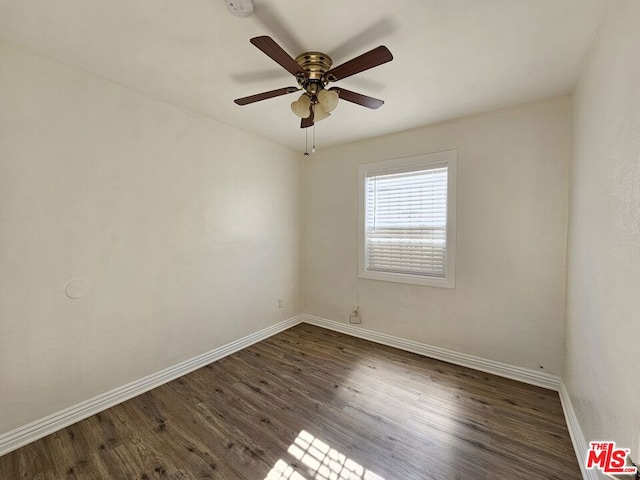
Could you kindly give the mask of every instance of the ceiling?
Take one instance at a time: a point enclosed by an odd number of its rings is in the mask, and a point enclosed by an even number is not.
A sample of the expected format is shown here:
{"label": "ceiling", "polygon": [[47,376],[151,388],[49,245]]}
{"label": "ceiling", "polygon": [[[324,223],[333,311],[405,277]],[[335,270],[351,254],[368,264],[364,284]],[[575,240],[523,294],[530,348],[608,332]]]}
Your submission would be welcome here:
{"label": "ceiling", "polygon": [[0,38],[163,100],[299,150],[304,149],[304,133],[288,105],[297,98],[296,93],[241,107],[232,103],[235,98],[296,84],[292,76],[248,42],[251,37],[269,34],[293,57],[305,50],[318,50],[330,54],[336,66],[379,45],[386,45],[395,57],[393,61],[335,84],[386,101],[379,110],[371,110],[342,101],[329,119],[316,124],[316,139],[321,147],[367,138],[494,109],[565,94],[572,91],[582,61],[611,0],[326,0],[317,3],[306,0],[257,0],[254,16],[243,19],[230,16],[223,0],[0,0]]}

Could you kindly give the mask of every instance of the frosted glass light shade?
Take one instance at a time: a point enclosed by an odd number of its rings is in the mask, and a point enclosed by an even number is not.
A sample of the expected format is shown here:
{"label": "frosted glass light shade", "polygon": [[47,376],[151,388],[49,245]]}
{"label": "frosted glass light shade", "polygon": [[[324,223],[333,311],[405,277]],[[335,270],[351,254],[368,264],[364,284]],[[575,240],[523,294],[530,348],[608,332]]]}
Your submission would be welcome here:
{"label": "frosted glass light shade", "polygon": [[323,110],[328,113],[332,111],[336,108],[339,99],[339,95],[336,91],[326,90],[321,90],[317,95],[318,100]]}
{"label": "frosted glass light shade", "polygon": [[301,118],[306,118],[310,116],[310,108],[311,100],[306,94],[302,94],[299,99],[291,103],[291,109],[295,115]]}
{"label": "frosted glass light shade", "polygon": [[331,115],[330,113],[325,111],[320,104],[314,104],[313,108],[314,112],[314,119],[313,117],[314,122],[318,122],[330,116]]}

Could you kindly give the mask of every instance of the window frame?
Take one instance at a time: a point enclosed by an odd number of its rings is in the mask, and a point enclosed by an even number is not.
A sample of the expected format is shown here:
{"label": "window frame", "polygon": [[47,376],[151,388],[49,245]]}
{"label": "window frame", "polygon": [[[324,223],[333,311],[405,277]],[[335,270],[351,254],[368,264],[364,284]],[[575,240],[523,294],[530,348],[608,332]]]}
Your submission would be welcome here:
{"label": "window frame", "polygon": [[[457,149],[439,152],[423,154],[358,165],[359,224],[358,229],[358,278],[447,288],[455,288],[456,254],[456,208],[457,186]],[[366,178],[372,174],[387,174],[420,169],[420,167],[427,169],[434,164],[443,164],[447,165],[447,214],[446,237],[446,262],[445,277],[433,277],[403,273],[397,273],[372,271],[366,270],[366,218]]]}

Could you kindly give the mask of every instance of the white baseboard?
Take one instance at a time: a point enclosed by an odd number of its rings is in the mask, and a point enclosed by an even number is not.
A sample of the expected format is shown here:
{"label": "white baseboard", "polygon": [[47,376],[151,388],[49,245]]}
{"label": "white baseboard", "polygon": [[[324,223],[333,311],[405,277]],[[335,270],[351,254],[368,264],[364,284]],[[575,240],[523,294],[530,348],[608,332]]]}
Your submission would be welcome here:
{"label": "white baseboard", "polygon": [[596,470],[587,470],[585,465],[588,449],[588,442],[586,441],[573,408],[569,394],[563,382],[561,382],[559,393],[567,425],[577,459],[584,479],[587,480],[600,480]]}
{"label": "white baseboard", "polygon": [[0,456],[68,426],[177,378],[276,334],[302,322],[302,316],[298,315],[200,355],[102,394],[26,425],[0,435]]}
{"label": "white baseboard", "polygon": [[450,363],[466,367],[548,389],[558,391],[560,387],[560,377],[555,375],[482,358],[409,340],[366,329],[359,326],[344,323],[304,314],[300,316],[303,322],[347,334],[353,336],[400,349]]}

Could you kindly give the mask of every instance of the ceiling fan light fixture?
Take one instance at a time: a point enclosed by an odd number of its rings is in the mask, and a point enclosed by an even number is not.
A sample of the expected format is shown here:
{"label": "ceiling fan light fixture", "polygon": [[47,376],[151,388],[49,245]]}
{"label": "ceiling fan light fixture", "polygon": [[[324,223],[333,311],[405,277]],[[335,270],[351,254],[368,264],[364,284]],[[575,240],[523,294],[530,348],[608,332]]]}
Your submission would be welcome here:
{"label": "ceiling fan light fixture", "polygon": [[321,107],[326,113],[332,112],[336,108],[339,98],[339,94],[335,91],[322,89],[317,95],[318,100]]}
{"label": "ceiling fan light fixture", "polygon": [[321,104],[317,103],[313,105],[314,115],[314,119],[313,117],[314,122],[317,122],[322,120],[328,118],[331,114],[323,109]]}
{"label": "ceiling fan light fixture", "polygon": [[310,109],[311,101],[308,95],[302,94],[299,99],[291,103],[291,109],[295,115],[301,118],[308,118],[310,114]]}

